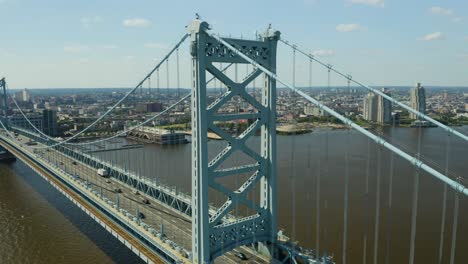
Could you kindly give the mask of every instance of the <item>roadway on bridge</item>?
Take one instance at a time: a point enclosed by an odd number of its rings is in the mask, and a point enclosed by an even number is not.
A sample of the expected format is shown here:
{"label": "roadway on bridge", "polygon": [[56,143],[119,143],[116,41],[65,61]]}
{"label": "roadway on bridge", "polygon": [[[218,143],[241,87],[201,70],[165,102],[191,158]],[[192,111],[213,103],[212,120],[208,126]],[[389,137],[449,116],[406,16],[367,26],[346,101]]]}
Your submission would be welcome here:
{"label": "roadway on bridge", "polygon": [[[191,233],[191,218],[142,193],[136,193],[134,189],[112,178],[105,178],[98,175],[96,169],[90,167],[82,163],[75,161],[71,158],[55,150],[52,149],[36,151],[37,154],[55,164],[65,171],[81,179],[89,182],[94,190],[101,192],[106,197],[116,203],[119,195],[120,207],[136,217],[138,211],[145,217],[140,221],[159,231],[163,228],[166,237],[186,249],[190,251],[192,242]],[[215,263],[269,263],[266,259],[256,256],[254,252],[246,247],[236,249],[247,257],[247,260],[242,260],[236,256],[233,250],[216,259]],[[26,136],[18,135],[17,137],[20,141],[25,143],[30,140]],[[24,143],[22,148],[27,148],[32,152],[34,151]],[[145,199],[149,201],[149,205],[144,202]],[[118,188],[122,192],[116,192]]]}

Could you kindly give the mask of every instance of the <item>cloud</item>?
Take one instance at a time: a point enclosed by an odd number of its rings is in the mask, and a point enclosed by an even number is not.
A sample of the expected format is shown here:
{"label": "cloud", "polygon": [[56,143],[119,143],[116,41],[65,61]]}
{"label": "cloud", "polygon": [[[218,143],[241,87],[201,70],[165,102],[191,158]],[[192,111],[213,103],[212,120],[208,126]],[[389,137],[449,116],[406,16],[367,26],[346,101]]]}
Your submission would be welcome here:
{"label": "cloud", "polygon": [[350,32],[360,30],[363,28],[358,24],[340,24],[336,26],[336,30],[339,32]]}
{"label": "cloud", "polygon": [[126,60],[130,60],[128,61],[135,59],[135,56],[131,55],[126,55],[128,56],[124,56],[125,61]]}
{"label": "cloud", "polygon": [[381,7],[383,8],[385,5],[385,0],[349,0],[347,1],[353,4],[360,4],[372,6]]}
{"label": "cloud", "polygon": [[144,44],[145,49],[146,48],[159,49],[166,49],[168,48],[167,45],[166,45],[162,43],[148,43]]}
{"label": "cloud", "polygon": [[420,39],[420,40],[427,41],[440,40],[444,39],[444,35],[440,32],[434,32],[429,34],[428,34],[424,36],[421,38]]}
{"label": "cloud", "polygon": [[82,17],[80,20],[80,21],[83,26],[83,27],[88,28],[92,25],[95,24],[99,23],[103,21],[102,17],[98,16],[93,16],[91,17]]}
{"label": "cloud", "polygon": [[64,46],[63,49],[66,52],[73,53],[77,53],[88,49],[88,47],[83,45],[66,45],[68,46]]}
{"label": "cloud", "polygon": [[457,23],[463,21],[463,18],[461,17],[454,17],[453,19],[452,17],[452,22]]}
{"label": "cloud", "polygon": [[430,8],[430,12],[433,14],[446,16],[450,16],[454,15],[454,13],[452,9],[443,8],[441,7],[435,6]]}
{"label": "cloud", "polygon": [[333,50],[329,49],[318,49],[320,50],[316,50],[312,52],[312,55],[317,56],[327,57],[329,56],[333,56],[337,53]]}
{"label": "cloud", "polygon": [[151,23],[149,20],[141,18],[135,18],[131,19],[127,19],[123,20],[122,25],[125,27],[148,27],[152,24]]}

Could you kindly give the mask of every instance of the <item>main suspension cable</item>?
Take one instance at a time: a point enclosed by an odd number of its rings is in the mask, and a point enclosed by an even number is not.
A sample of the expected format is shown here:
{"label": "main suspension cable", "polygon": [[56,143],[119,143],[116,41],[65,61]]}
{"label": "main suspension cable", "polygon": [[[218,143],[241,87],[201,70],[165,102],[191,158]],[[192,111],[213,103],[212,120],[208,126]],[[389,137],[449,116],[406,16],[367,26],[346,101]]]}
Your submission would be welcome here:
{"label": "main suspension cable", "polygon": [[[148,73],[144,79],[139,82],[137,86],[136,86],[124,95],[120,100],[107,110],[104,114],[100,116],[88,126],[82,130],[71,137],[66,139],[67,140],[59,141],[49,136],[46,136],[47,139],[54,141],[58,143],[43,147],[34,147],[39,149],[42,148],[52,148],[66,143],[76,138],[93,127],[103,119],[109,114],[126,99],[131,95],[139,88],[140,88],[147,79],[150,78],[153,73],[172,55],[187,38],[189,34],[185,34],[182,38],[164,58]],[[20,110],[23,116],[32,127],[42,135],[46,135],[44,133],[34,126],[32,124],[25,114]]]}
{"label": "main suspension cable", "polygon": [[[117,134],[107,138],[95,140],[96,141],[90,141],[78,143],[67,143],[67,145],[77,146],[81,146],[86,145],[98,143],[114,139],[115,138],[125,134],[134,130],[152,121],[166,113],[174,108],[184,101],[186,99],[191,96],[191,92],[183,97],[178,101],[161,112],[155,115],[154,115],[149,119],[135,126],[128,130],[122,131]],[[225,68],[220,71],[224,72],[231,67],[233,63],[229,63]],[[216,80],[216,77],[212,77],[211,79],[207,81],[207,85],[208,84],[213,81]]]}
{"label": "main suspension cable", "polygon": [[382,138],[368,131],[347,118],[341,115],[334,110],[328,107],[319,101],[313,98],[304,92],[285,81],[276,74],[270,71],[258,63],[230,44],[219,36],[204,29],[204,32],[224,45],[238,56],[250,63],[256,68],[262,71],[271,78],[272,78],[289,88],[295,91],[307,100],[335,117],[345,124],[352,127],[361,133],[375,141],[378,144],[383,146],[393,152],[394,152],[411,163],[415,166],[427,172],[440,180],[445,182],[451,186],[455,190],[468,196],[468,188],[444,175],[426,164],[420,160],[410,155],[391,144]]}
{"label": "main suspension cable", "polygon": [[[333,68],[330,69],[337,74],[342,76],[346,78],[350,77],[350,81],[380,96],[398,105],[408,111],[428,121],[449,132],[459,137],[468,142],[468,136],[456,130],[445,125],[430,117],[425,114],[418,111],[405,104],[378,90],[362,83],[354,79],[348,75],[343,73]],[[330,65],[325,63],[318,59],[314,56],[307,53],[298,48],[297,45],[292,44],[285,40],[280,39],[281,42],[299,52],[310,59],[315,61],[321,65],[325,67],[329,67]]]}

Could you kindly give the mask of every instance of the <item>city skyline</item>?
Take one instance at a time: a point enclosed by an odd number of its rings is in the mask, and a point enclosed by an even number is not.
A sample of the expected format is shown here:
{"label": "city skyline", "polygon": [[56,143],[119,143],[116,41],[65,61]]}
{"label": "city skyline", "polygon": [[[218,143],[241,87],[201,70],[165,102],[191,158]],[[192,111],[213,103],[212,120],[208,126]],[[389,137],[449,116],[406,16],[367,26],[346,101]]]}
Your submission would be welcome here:
{"label": "city skyline", "polygon": [[[31,1],[1,0],[0,5],[3,14],[0,20],[3,36],[7,41],[0,44],[0,75],[7,77],[10,88],[132,87],[162,56],[185,32],[184,28],[195,16],[196,12],[213,25],[214,32],[230,32],[237,37],[252,38],[267,27],[269,23],[282,32],[283,38],[292,41],[363,82],[375,86],[410,86],[420,81],[426,86],[468,86],[468,76],[462,71],[468,67],[468,33],[466,29],[466,3],[456,1],[407,3],[403,1],[363,0],[317,1],[310,0],[285,3],[275,1],[271,6],[265,2],[239,2],[230,6],[230,12],[224,12],[226,7],[210,0],[196,3],[141,1],[129,3],[114,1],[110,10],[105,1],[72,3],[63,4],[59,1],[49,1],[47,7]],[[181,49],[182,75],[181,85],[189,88],[188,47],[184,45]],[[289,62],[290,54],[279,48],[278,61]],[[298,61],[298,75],[306,75],[307,66],[305,61]],[[325,74],[318,72],[315,86],[325,84]],[[279,66],[278,73],[285,78],[290,78],[290,70]],[[305,86],[308,80],[305,76],[297,81],[298,86]],[[242,11],[244,15],[241,21],[237,15]],[[294,15],[284,16],[285,10]]]}

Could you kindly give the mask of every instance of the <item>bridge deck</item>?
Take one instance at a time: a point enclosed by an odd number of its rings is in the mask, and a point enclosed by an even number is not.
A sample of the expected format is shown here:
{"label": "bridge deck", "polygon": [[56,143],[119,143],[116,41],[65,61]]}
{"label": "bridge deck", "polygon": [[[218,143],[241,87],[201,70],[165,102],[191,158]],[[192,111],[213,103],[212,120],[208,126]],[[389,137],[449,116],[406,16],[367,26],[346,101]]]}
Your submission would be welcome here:
{"label": "bridge deck", "polygon": [[70,196],[82,206],[98,218],[102,222],[129,243],[140,252],[144,254],[152,263],[165,263],[160,257],[156,255],[138,241],[131,235],[129,234],[118,225],[112,221],[107,218],[104,214],[97,210],[92,206],[87,203],[83,198],[68,188],[47,171],[41,167],[30,161],[30,158],[15,149],[5,145],[8,150],[16,156],[21,158],[24,161],[29,161],[28,165],[36,171],[47,178],[50,182],[60,187],[61,190]]}
{"label": "bridge deck", "polygon": [[[145,216],[141,221],[156,230],[160,231],[163,224],[164,233],[168,239],[188,250],[191,250],[191,219],[186,215],[179,212],[155,199],[141,193],[135,194],[134,189],[116,180],[104,178],[98,175],[95,169],[74,160],[70,157],[52,149],[48,151],[42,150],[38,153],[41,157],[54,163],[63,170],[70,174],[75,175],[80,179],[85,180],[91,183],[93,189],[99,192],[104,196],[116,203],[119,195],[120,207],[135,216],[137,214],[137,210]],[[242,260],[235,256],[232,251],[216,259],[215,263],[268,263],[268,260],[258,256],[245,246],[237,249],[247,256],[248,260]],[[28,137],[18,135],[22,142],[27,142]],[[22,147],[32,152],[31,148],[24,144]],[[144,204],[143,199],[149,200],[149,204]],[[121,189],[122,192],[118,194],[115,189]]]}

